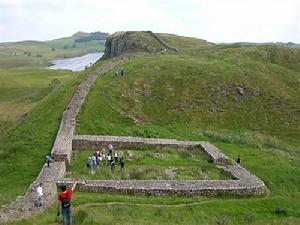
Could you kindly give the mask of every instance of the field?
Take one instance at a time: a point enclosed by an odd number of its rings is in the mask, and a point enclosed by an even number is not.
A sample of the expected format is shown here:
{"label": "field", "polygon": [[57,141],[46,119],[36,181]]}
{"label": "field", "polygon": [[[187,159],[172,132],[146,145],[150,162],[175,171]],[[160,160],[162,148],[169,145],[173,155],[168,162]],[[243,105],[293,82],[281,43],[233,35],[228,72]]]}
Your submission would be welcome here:
{"label": "field", "polygon": [[[231,158],[241,155],[241,164],[264,181],[269,189],[267,195],[259,197],[239,198],[235,196],[197,197],[156,197],[113,195],[94,193],[76,193],[73,200],[75,224],[255,224],[259,225],[272,224],[300,224],[300,165],[300,96],[298,90],[300,86],[300,50],[274,46],[205,45],[203,41],[199,42],[199,48],[193,49],[186,38],[182,41],[175,40],[173,36],[165,35],[174,47],[185,48],[181,53],[149,55],[129,59],[119,66],[124,67],[125,77],[115,79],[114,70],[98,78],[80,111],[77,133],[85,134],[125,135],[210,141]],[[1,152],[0,169],[0,204],[6,203],[22,193],[35,177],[43,163],[43,155],[50,152],[60,122],[61,114],[81,80],[90,71],[101,64],[98,63],[87,71],[80,73],[64,74],[65,78],[31,108],[25,117],[17,116],[6,127],[11,127],[0,139]],[[11,224],[58,224],[54,205],[49,211],[26,220]],[[84,178],[89,178],[85,163],[87,156],[92,153],[88,151],[75,155],[76,159],[72,167],[68,168],[70,177],[83,174]],[[141,160],[132,163],[132,167],[137,169],[139,163],[146,164],[142,159],[147,159],[152,164],[163,161],[150,160],[147,155],[142,155]],[[144,150],[124,149],[137,151],[137,155],[144,154]],[[185,163],[184,157],[180,157],[178,163]],[[21,92],[15,94],[16,98],[22,96]],[[104,179],[113,174],[105,173]],[[126,165],[129,174],[131,164]]]}
{"label": "field", "polygon": [[[95,169],[96,173],[93,175],[89,174],[86,164],[87,159],[95,152],[92,151],[76,152],[74,162],[68,169],[68,177],[77,177],[81,179],[89,179],[93,180],[97,179],[102,180],[109,180],[113,179],[120,180],[169,180],[193,180],[212,179],[216,180],[225,179],[231,179],[230,175],[227,174],[216,168],[215,164],[209,162],[209,158],[199,149],[184,149],[164,148],[160,149],[156,148],[141,148],[137,149],[124,149],[118,150],[119,154],[123,154],[125,161],[125,169],[122,171],[119,163],[116,163],[114,171],[111,171],[107,159],[105,159],[98,169]],[[128,157],[131,153],[132,158]]]}
{"label": "field", "polygon": [[[0,178],[0,205],[7,203],[15,199],[17,195],[22,195],[29,185],[39,173],[40,169],[44,162],[44,155],[50,153],[55,136],[60,123],[61,115],[72,96],[78,85],[84,77],[90,70],[77,73],[65,70],[47,70],[46,68],[49,64],[48,60],[63,56],[70,57],[74,55],[84,54],[89,51],[98,51],[98,44],[92,43],[80,43],[75,48],[69,49],[63,49],[64,45],[69,45],[74,41],[72,37],[46,42],[34,42],[4,43],[0,44]],[[31,56],[25,55],[24,51],[31,52]],[[51,51],[51,47],[56,47],[55,51]],[[42,57],[36,57],[36,54],[42,54]],[[103,49],[103,42],[99,49]]]}

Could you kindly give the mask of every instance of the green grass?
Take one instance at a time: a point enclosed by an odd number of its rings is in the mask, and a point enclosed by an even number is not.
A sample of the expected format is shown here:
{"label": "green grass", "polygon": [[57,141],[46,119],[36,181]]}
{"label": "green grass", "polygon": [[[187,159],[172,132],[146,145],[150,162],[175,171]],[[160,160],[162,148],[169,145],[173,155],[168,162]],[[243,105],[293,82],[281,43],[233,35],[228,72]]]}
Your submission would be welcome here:
{"label": "green grass", "polygon": [[44,155],[49,154],[50,152],[60,124],[62,114],[78,86],[82,80],[95,66],[83,72],[77,73],[66,71],[52,71],[44,69],[38,66],[29,66],[18,68],[1,68],[0,111],[0,178],[0,205],[7,203],[15,199],[17,195],[22,195],[39,173],[42,166],[45,161]]}
{"label": "green grass", "polygon": [[[9,68],[29,65],[33,65],[40,64],[45,66],[49,65],[49,60],[60,58],[64,58],[78,56],[88,53],[93,52],[104,52],[104,41],[92,41],[79,43],[75,43],[75,39],[72,35],[72,37],[68,37],[44,42],[34,41],[30,41],[13,43],[0,43],[0,68]],[[76,46],[73,46],[74,42]],[[30,52],[30,55],[26,54]],[[67,48],[64,47],[67,46]]]}
{"label": "green grass", "polygon": [[[104,180],[117,179],[128,180],[126,179],[137,180],[160,179],[168,180],[172,179],[181,180],[193,180],[212,179],[216,180],[227,179],[231,179],[231,176],[220,170],[211,161],[210,163],[208,157],[198,149],[174,149],[170,148],[154,149],[144,148],[146,149],[135,149],[137,150],[127,149],[117,150],[119,153],[122,152],[126,162],[124,171],[122,171],[119,164],[115,164],[115,170],[111,171],[107,160],[103,161],[103,164],[97,169],[95,175],[90,175],[85,163],[90,155],[91,156],[94,152],[90,151],[76,151],[75,155],[75,159],[72,164],[68,169],[67,177],[78,177],[81,179],[99,179]],[[128,155],[129,151],[134,154],[134,158],[130,159]],[[163,155],[154,155],[157,153]]]}
{"label": "green grass", "polygon": [[[202,133],[207,130],[225,130],[237,132],[249,132],[281,139],[290,144],[294,144],[300,134],[300,118],[299,109],[300,98],[297,89],[300,74],[298,70],[288,69],[280,65],[249,58],[250,52],[256,49],[231,48],[197,57],[186,55],[163,55],[135,58],[120,66],[125,68],[126,76],[122,79],[115,79],[113,71],[98,79],[92,89],[80,113],[78,131],[82,134],[98,134],[129,135],[151,137],[178,137],[191,139],[203,139]],[[245,97],[241,96],[237,91],[238,87],[244,88]],[[237,64],[237,59],[242,66]]]}
{"label": "green grass", "polygon": [[[234,144],[225,144],[221,142],[215,144],[219,147],[228,155],[232,157],[241,154],[242,165],[261,178],[268,186],[271,192],[267,196],[246,198],[229,196],[209,197],[202,196],[189,198],[187,197],[155,197],[133,196],[93,193],[75,193],[73,201],[75,221],[78,217],[78,209],[86,211],[88,215],[81,224],[171,224],[175,224],[179,222],[183,224],[255,224],[259,225],[272,224],[299,224],[300,220],[300,214],[299,210],[300,204],[299,179],[300,169],[295,159],[288,159],[284,153],[275,149],[271,150],[266,148],[258,149],[254,149]],[[48,212],[25,221],[20,222],[15,224],[54,224],[55,214],[55,209],[53,206]],[[277,208],[283,209],[283,213],[278,212]]]}
{"label": "green grass", "polygon": [[[192,48],[188,38],[181,41],[170,35],[163,35],[174,47],[185,48],[181,52],[173,54],[133,57],[119,66],[125,68],[125,77],[116,79],[112,71],[98,78],[80,112],[77,131],[82,134],[130,135],[134,136],[172,138],[196,140],[208,140],[217,146],[227,155],[233,158],[240,154],[242,165],[265,182],[270,191],[266,196],[260,197],[240,198],[233,196],[201,197],[154,197],[115,195],[94,193],[75,193],[73,201],[75,219],[81,219],[81,224],[247,224],[300,224],[300,176],[300,151],[299,147],[300,123],[300,96],[298,91],[300,83],[300,51],[286,48],[270,46],[256,46],[222,45],[201,47],[200,41],[198,47]],[[50,150],[59,125],[61,114],[84,74],[79,75],[70,80],[65,73],[66,79],[57,86],[23,118],[16,123],[7,135],[1,137],[0,144],[2,151],[0,163],[0,205],[21,194],[36,176],[43,162],[43,155]],[[28,219],[14,224],[55,224],[55,205],[47,212]],[[78,173],[85,174],[85,159],[89,151],[77,156],[83,159],[75,161],[74,166],[78,163]],[[241,96],[238,92],[237,87],[243,88],[245,95]]]}

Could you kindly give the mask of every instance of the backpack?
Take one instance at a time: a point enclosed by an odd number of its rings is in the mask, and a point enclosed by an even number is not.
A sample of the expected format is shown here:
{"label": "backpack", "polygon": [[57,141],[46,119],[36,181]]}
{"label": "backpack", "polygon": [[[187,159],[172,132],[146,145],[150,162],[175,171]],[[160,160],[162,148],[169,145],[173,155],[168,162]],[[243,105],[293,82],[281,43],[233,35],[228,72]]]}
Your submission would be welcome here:
{"label": "backpack", "polygon": [[66,198],[63,198],[61,202],[62,208],[69,208],[71,205],[70,199]]}

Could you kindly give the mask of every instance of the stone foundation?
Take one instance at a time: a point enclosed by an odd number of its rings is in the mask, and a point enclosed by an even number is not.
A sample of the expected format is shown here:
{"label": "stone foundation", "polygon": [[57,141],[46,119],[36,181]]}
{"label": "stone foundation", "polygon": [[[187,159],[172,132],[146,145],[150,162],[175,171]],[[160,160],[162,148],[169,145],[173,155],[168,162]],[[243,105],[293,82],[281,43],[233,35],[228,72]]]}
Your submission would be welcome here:
{"label": "stone foundation", "polygon": [[[73,150],[100,150],[103,148],[107,148],[108,144],[112,144],[116,148],[149,146],[158,147],[165,147],[163,146],[186,148],[199,148],[210,157],[215,164],[233,177],[233,180],[194,180],[180,181],[158,180],[95,180],[81,181],[78,186],[78,191],[89,192],[103,192],[125,194],[139,194],[160,196],[173,195],[182,195],[186,196],[199,195],[215,195],[220,194],[243,195],[259,195],[265,193],[266,188],[264,182],[231,159],[223,153],[216,147],[208,142],[188,141],[180,141],[173,139],[157,139],[121,136],[106,136],[84,135],[74,135],[72,145]],[[62,180],[57,183],[58,187],[62,184],[70,185],[70,180]]]}

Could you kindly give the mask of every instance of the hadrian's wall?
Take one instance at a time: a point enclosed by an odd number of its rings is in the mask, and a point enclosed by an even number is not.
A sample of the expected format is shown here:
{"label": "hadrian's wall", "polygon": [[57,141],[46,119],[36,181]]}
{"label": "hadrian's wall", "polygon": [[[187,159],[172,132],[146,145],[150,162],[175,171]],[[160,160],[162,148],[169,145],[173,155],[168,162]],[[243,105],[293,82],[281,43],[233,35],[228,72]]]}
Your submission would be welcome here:
{"label": "hadrian's wall", "polygon": [[[132,147],[153,146],[158,147],[167,146],[171,147],[192,148],[198,147],[207,154],[218,167],[231,174],[234,179],[232,180],[192,180],[187,181],[151,180],[123,180],[119,181],[111,180],[84,181],[79,184],[78,188],[80,191],[91,192],[104,192],[115,193],[134,194],[157,195],[161,196],[168,195],[183,195],[187,196],[192,195],[214,195],[221,194],[244,195],[256,195],[263,194],[266,188],[264,182],[221,152],[218,148],[208,142],[180,141],[173,139],[157,139],[133,137],[82,135],[75,135],[73,139],[72,146],[73,150],[99,150],[111,143],[117,148],[128,147]],[[62,183],[69,185],[69,180],[62,180],[58,184],[59,187]]]}
{"label": "hadrian's wall", "polygon": [[[76,118],[81,106],[85,99],[92,85],[98,76],[107,72],[120,63],[123,59],[129,57],[125,55],[114,59],[100,67],[86,77],[84,81],[80,85],[63,114],[59,130],[56,137],[51,153],[54,157],[55,163],[52,164],[50,168],[43,166],[38,177],[36,179],[27,189],[23,196],[16,197],[16,200],[8,204],[1,206],[0,211],[0,224],[8,222],[8,221],[17,220],[28,218],[34,214],[48,209],[51,205],[54,202],[57,190],[56,182],[64,177],[66,169],[66,165],[70,164],[72,152],[72,139],[75,131],[76,123]],[[38,187],[40,183],[43,183],[44,194],[47,206],[42,209],[35,206],[37,198],[36,188]]]}
{"label": "hadrian's wall", "polygon": [[103,65],[87,76],[85,79],[80,85],[63,114],[62,119],[58,133],[51,153],[54,157],[55,161],[65,161],[69,165],[71,161],[72,151],[72,139],[75,131],[76,125],[76,121],[80,108],[89,92],[90,89],[93,84],[98,76],[110,70],[120,63],[123,59],[123,57],[119,57],[111,60],[111,62]]}
{"label": "hadrian's wall", "polygon": [[[8,221],[19,219],[24,219],[29,218],[32,214],[36,213],[41,212],[47,209],[51,206],[55,199],[57,189],[56,184],[57,180],[62,179],[64,176],[66,168],[64,162],[56,162],[50,165],[52,166],[49,168],[45,165],[44,165],[35,181],[28,188],[23,196],[19,196],[14,202],[1,206],[0,213],[0,224],[5,223]],[[45,197],[46,207],[42,209],[36,207],[35,202],[37,199],[37,194],[36,190],[40,183],[43,183],[43,189]]]}
{"label": "hadrian's wall", "polygon": [[[112,181],[108,180],[96,181],[81,181],[78,186],[79,191],[137,194],[154,195],[213,195],[221,193],[226,193],[238,195],[249,195],[262,194],[265,189],[265,184],[258,178],[226,156],[214,146],[207,142],[180,141],[173,139],[148,139],[133,137],[101,136],[79,135],[75,135],[76,119],[81,106],[98,75],[103,74],[112,69],[121,62],[125,56],[121,56],[113,59],[109,63],[105,64],[87,76],[80,85],[63,114],[59,130],[53,147],[51,152],[56,162],[49,168],[44,166],[36,180],[32,183],[23,196],[18,197],[15,202],[2,206],[0,210],[0,223],[4,223],[11,220],[27,218],[33,214],[48,209],[55,199],[56,191],[56,183],[59,187],[62,183],[71,184],[70,180],[63,180],[66,169],[66,165],[70,164],[73,149],[80,150],[97,149],[105,147],[111,142],[115,147],[138,146],[142,146],[146,145],[157,146],[184,147],[182,148],[196,147],[200,147],[211,157],[213,161],[225,171],[231,174],[237,180],[193,181],[158,181],[154,180],[142,181],[133,180],[129,181]],[[34,203],[37,198],[36,193],[36,189],[42,181],[47,205],[43,210],[35,207]]]}

